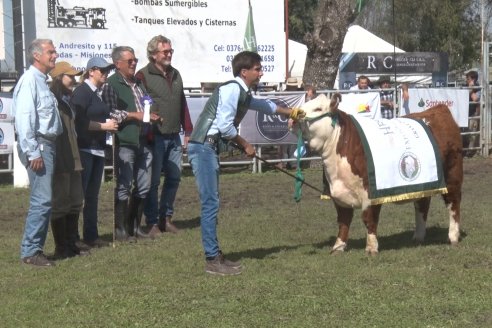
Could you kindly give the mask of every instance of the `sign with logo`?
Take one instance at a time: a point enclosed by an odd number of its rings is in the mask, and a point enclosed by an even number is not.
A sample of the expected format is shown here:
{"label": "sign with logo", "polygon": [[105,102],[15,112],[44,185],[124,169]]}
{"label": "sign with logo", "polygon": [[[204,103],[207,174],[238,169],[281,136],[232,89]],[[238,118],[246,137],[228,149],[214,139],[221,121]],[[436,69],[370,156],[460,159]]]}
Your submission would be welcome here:
{"label": "sign with logo", "polygon": [[[200,86],[200,82],[222,82],[233,78],[231,62],[234,55],[242,51],[248,16],[248,0],[196,0],[190,1],[144,0],[24,0],[24,20],[27,45],[35,37],[52,39],[59,55],[59,60],[67,61],[78,69],[84,69],[89,59],[93,57],[102,57],[111,62],[111,52],[117,46],[128,46],[133,47],[139,60],[137,69],[144,67],[148,63],[146,50],[148,41],[153,37],[161,34],[170,39],[175,50],[171,64],[179,70],[186,86],[191,87]],[[286,35],[284,29],[284,0],[250,0],[256,35],[256,49],[262,58],[263,72],[262,82],[278,82],[285,81],[286,67]]]}
{"label": "sign with logo", "polygon": [[9,154],[13,152],[13,146],[15,141],[15,137],[14,128],[13,122],[4,121],[0,121],[0,154]]}
{"label": "sign with logo", "polygon": [[381,119],[380,102],[380,96],[379,92],[367,92],[365,93],[353,93],[343,94],[342,99],[339,105],[340,109],[349,114],[354,115],[365,117],[373,119]]}
{"label": "sign with logo", "polygon": [[[241,123],[239,131],[240,135],[250,143],[255,144],[297,144],[297,137],[288,130],[288,118],[282,115],[275,114],[271,115],[267,115],[250,109]],[[300,107],[304,102],[304,94],[296,94],[292,95],[272,96],[266,97],[278,105],[286,107]]]}
{"label": "sign with logo", "polygon": [[402,53],[342,53],[339,68],[339,89],[349,89],[351,85],[356,84],[356,74],[379,75],[418,75],[427,74],[432,75],[432,83],[433,87],[440,87],[447,86],[448,57],[447,53],[417,52]]}
{"label": "sign with logo", "polygon": [[[257,129],[261,136],[267,140],[277,142],[282,140],[287,137],[290,133],[288,130],[288,118],[282,115],[277,114],[273,115],[267,115],[256,111],[256,123]],[[289,107],[287,103],[280,98],[272,97],[269,99],[279,106]]]}
{"label": "sign with logo", "polygon": [[405,152],[401,157],[399,165],[399,169],[400,175],[403,179],[407,181],[411,181],[415,180],[419,176],[420,170],[420,163],[419,159],[416,154],[409,152]]}
{"label": "sign with logo", "polygon": [[401,97],[400,102],[402,105],[401,115],[423,111],[439,104],[444,104],[449,108],[457,124],[461,127],[468,127],[469,90],[463,89],[419,88],[412,88],[408,90],[409,94],[409,100],[404,102]]}
{"label": "sign with logo", "polygon": [[349,56],[342,54],[343,58],[349,58],[344,63],[343,67],[341,67],[341,72],[357,72],[357,74],[392,74],[396,71],[397,74],[409,74],[434,73],[448,71],[448,57],[446,53],[418,52],[410,52],[408,53],[354,53]]}
{"label": "sign with logo", "polygon": [[[239,134],[251,144],[297,144],[297,137],[288,130],[288,119],[280,115],[266,115],[250,109],[246,114],[241,123],[239,129]],[[270,96],[264,96],[279,105],[289,107],[300,107],[304,102],[304,93],[297,94]],[[209,98],[206,96],[199,97],[188,97],[187,102],[190,112],[190,117],[194,125]],[[261,98],[258,95],[254,98]]]}
{"label": "sign with logo", "polygon": [[3,120],[11,121],[13,120],[13,116],[11,115],[12,95],[8,93],[0,93],[0,121]]}

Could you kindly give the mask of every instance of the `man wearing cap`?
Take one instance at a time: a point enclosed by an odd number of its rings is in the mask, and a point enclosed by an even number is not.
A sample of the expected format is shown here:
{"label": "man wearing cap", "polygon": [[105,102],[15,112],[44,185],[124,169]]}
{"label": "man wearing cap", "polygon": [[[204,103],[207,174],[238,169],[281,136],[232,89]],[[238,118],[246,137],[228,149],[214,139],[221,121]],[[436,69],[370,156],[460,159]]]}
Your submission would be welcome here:
{"label": "man wearing cap", "polygon": [[82,183],[84,194],[83,221],[83,241],[89,246],[95,248],[107,246],[108,242],[100,238],[98,228],[98,207],[99,193],[104,169],[105,159],[106,137],[108,132],[116,132],[118,127],[117,120],[110,119],[111,108],[105,104],[101,96],[102,86],[106,83],[109,73],[114,66],[102,58],[93,56],[88,62],[83,76],[84,80],[74,91],[71,99],[71,103],[76,113],[75,123],[82,166]]}
{"label": "man wearing cap", "polygon": [[78,234],[78,218],[83,202],[83,191],[80,171],[81,173],[82,168],[75,129],[75,117],[74,112],[69,103],[75,81],[75,76],[82,75],[81,71],[75,70],[68,62],[56,62],[55,68],[49,74],[52,79],[50,89],[55,96],[58,103],[58,109],[64,131],[56,140],[56,158],[54,168],[52,213],[51,222],[51,229],[55,245],[54,259],[61,259],[88,254],[76,245]]}
{"label": "man wearing cap", "polygon": [[[112,50],[112,59],[117,71],[109,79],[103,90],[103,99],[113,109],[122,110],[128,112],[128,118],[121,124],[116,136],[116,148],[115,155],[116,171],[115,214],[115,223],[116,239],[133,241],[137,238],[145,238],[150,237],[140,227],[146,198],[150,188],[151,178],[152,154],[146,135],[150,128],[150,122],[161,122],[160,117],[155,113],[150,113],[149,122],[143,122],[145,106],[150,104],[152,100],[146,92],[143,83],[134,77],[138,60],[135,56],[133,48],[126,46],[118,46]],[[126,231],[122,230],[123,225],[127,227]]]}
{"label": "man wearing cap", "polygon": [[390,88],[390,81],[389,77],[385,76],[381,76],[378,81],[379,89],[383,89],[380,93],[380,95],[381,117],[387,119],[393,119],[394,115],[393,91],[389,90]]}
{"label": "man wearing cap", "polygon": [[61,120],[57,108],[57,102],[47,85],[47,74],[55,67],[55,63],[58,56],[52,41],[48,39],[34,39],[28,48],[27,56],[31,66],[21,77],[16,85],[13,95],[12,111],[15,118],[15,125],[18,143],[17,148],[20,161],[27,169],[31,190],[29,210],[26,219],[23,238],[21,245],[21,259],[23,263],[36,266],[49,267],[55,264],[44,255],[43,250],[47,235],[52,206],[52,182],[56,147],[55,143],[57,136],[61,134],[63,130]]}

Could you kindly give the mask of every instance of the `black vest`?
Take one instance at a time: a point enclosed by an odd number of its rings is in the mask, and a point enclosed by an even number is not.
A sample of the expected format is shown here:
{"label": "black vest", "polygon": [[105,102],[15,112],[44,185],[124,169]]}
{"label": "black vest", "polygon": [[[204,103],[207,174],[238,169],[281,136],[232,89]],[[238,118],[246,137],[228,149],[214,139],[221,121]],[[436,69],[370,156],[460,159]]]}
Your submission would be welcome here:
{"label": "black vest", "polygon": [[237,106],[237,112],[234,120],[234,124],[237,128],[248,111],[252,96],[249,92],[244,91],[243,87],[235,80],[231,80],[222,84],[216,88],[211,96],[208,100],[203,110],[199,116],[194,126],[194,128],[189,141],[204,143],[209,130],[216,116],[219,98],[219,88],[224,85],[231,83],[237,83],[240,88],[240,94]]}

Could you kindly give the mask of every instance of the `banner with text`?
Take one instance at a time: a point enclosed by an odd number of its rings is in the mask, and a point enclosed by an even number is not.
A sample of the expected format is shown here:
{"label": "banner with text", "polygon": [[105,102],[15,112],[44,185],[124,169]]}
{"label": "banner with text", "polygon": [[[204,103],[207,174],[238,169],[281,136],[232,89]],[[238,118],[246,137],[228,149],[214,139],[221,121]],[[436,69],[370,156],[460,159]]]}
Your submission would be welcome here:
{"label": "banner with text", "polygon": [[400,102],[402,105],[401,115],[405,115],[410,113],[421,112],[436,105],[441,104],[448,106],[455,120],[460,127],[468,127],[469,90],[463,89],[424,88],[416,88],[412,89],[409,89],[409,101],[404,101],[401,97]]}
{"label": "banner with text", "polygon": [[[66,60],[78,69],[84,68],[89,59],[96,56],[111,61],[111,52],[114,47],[124,45],[133,47],[139,60],[137,70],[148,63],[146,52],[147,43],[152,37],[161,34],[171,39],[175,50],[172,63],[181,73],[186,87],[197,87],[202,82],[223,82],[233,77],[231,63],[233,56],[243,50],[243,43],[248,15],[248,1],[244,0],[102,0],[35,0],[24,0],[24,7],[29,6],[25,12],[26,35],[33,35],[38,38],[48,38],[52,39],[59,54],[59,60]],[[286,57],[284,23],[284,0],[250,0],[254,18],[258,53],[263,57],[263,82],[281,82],[285,81]],[[26,40],[27,44],[32,40]]]}

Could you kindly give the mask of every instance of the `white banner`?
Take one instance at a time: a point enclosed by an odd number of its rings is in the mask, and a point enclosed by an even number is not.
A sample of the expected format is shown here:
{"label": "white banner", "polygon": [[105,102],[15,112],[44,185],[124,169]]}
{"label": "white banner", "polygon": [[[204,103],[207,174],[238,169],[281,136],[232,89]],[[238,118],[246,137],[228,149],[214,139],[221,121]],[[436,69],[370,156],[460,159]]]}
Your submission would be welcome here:
{"label": "white banner", "polygon": [[[84,68],[90,57],[99,56],[111,61],[110,54],[115,46],[124,45],[133,47],[139,60],[138,69],[147,64],[146,48],[148,42],[152,37],[161,34],[171,39],[175,50],[172,64],[180,71],[186,87],[200,86],[199,82],[222,82],[233,78],[231,63],[233,56],[243,50],[243,42],[248,14],[248,0],[105,0],[36,0],[34,6],[35,17],[29,17],[30,10],[26,10],[25,24],[35,24],[36,38],[51,38],[60,56],[58,60],[65,60],[78,68]],[[284,30],[284,0],[251,0],[258,53],[263,57],[264,82],[285,82],[286,64],[286,36]],[[26,1],[25,6],[30,4]]]}
{"label": "white banner", "polygon": [[368,92],[366,93],[354,93],[342,94],[342,100],[339,105],[339,108],[345,112],[351,115],[364,117],[374,119],[381,119],[380,102],[380,96],[378,92]]}
{"label": "white banner", "polygon": [[409,100],[407,101],[399,100],[402,105],[401,115],[405,115],[411,113],[421,112],[439,104],[443,104],[448,106],[455,120],[460,127],[468,127],[469,90],[463,89],[430,88],[416,88],[414,89],[409,89]]}

